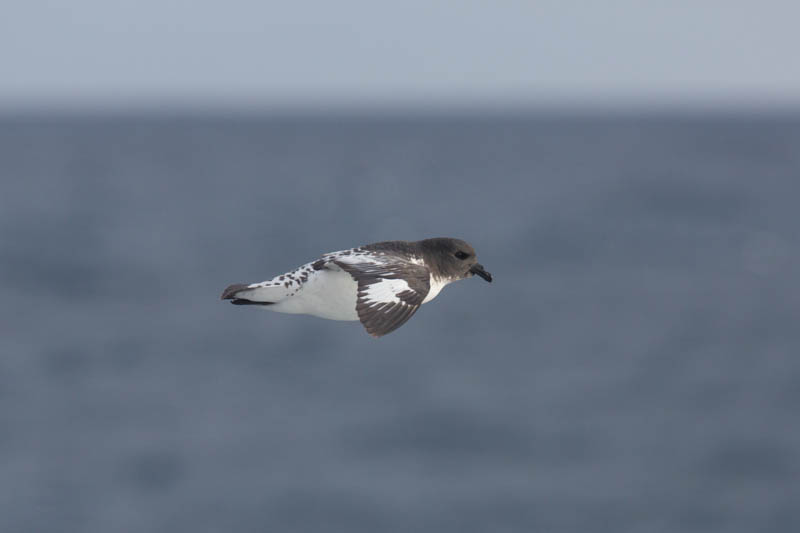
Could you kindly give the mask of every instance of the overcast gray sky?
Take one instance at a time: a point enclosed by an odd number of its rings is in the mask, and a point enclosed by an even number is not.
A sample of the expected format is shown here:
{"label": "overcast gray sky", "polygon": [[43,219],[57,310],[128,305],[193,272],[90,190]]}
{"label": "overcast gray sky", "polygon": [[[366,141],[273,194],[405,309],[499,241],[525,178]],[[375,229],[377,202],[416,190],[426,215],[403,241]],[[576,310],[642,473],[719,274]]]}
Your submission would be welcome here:
{"label": "overcast gray sky", "polygon": [[642,1],[626,0],[582,1],[452,1],[406,0],[394,2],[359,0],[308,2],[249,0],[19,0],[4,7],[0,23],[0,108],[51,106],[189,106],[247,107],[408,104],[455,105],[637,104],[660,103],[771,106],[800,105],[800,1]]}

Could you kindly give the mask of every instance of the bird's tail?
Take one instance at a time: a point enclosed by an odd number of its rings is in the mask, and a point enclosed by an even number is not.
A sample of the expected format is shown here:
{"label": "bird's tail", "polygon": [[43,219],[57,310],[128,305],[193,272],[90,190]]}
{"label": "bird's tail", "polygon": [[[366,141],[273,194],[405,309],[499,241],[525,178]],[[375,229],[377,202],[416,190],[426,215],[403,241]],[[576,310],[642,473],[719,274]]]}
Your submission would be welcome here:
{"label": "bird's tail", "polygon": [[281,300],[286,297],[286,290],[282,285],[272,284],[267,285],[268,282],[249,284],[233,284],[228,286],[221,295],[221,299],[226,300],[231,300],[231,303],[237,305],[271,305]]}

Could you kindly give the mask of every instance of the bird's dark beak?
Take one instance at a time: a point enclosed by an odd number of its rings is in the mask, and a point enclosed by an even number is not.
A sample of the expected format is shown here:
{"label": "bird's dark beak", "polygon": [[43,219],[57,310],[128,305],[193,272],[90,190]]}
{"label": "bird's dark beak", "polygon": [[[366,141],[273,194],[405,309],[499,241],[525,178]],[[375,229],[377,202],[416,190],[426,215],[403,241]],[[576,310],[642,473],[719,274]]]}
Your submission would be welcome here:
{"label": "bird's dark beak", "polygon": [[492,282],[492,275],[484,269],[484,267],[480,264],[476,263],[470,267],[469,272],[477,275],[481,277],[488,282]]}

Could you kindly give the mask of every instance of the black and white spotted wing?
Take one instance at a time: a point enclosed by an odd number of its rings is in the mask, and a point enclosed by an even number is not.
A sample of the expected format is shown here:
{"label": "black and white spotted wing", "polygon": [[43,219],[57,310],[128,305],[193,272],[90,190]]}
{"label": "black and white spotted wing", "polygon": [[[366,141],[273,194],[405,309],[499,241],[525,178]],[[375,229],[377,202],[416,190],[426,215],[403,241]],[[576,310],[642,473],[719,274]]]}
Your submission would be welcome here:
{"label": "black and white spotted wing", "polygon": [[335,258],[331,262],[350,274],[357,283],[357,295],[356,310],[360,321],[371,336],[379,337],[388,334],[401,326],[413,315],[423,302],[430,289],[430,272],[425,266],[396,256],[353,255]]}

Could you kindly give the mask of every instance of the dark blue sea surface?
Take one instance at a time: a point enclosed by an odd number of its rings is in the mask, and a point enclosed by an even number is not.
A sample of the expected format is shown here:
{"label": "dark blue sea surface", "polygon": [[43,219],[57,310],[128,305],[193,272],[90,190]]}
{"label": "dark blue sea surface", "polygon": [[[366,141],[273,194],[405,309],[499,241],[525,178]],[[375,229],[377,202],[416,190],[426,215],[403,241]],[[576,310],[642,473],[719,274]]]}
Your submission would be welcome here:
{"label": "dark blue sea surface", "polygon": [[[709,116],[331,117],[81,117],[0,119],[0,532],[158,532],[788,532],[800,521],[800,118]],[[376,341],[358,324],[234,307],[218,299],[227,283],[265,280],[331,251],[376,241],[456,236],[472,242],[495,283],[474,278],[451,285],[399,330]]]}

